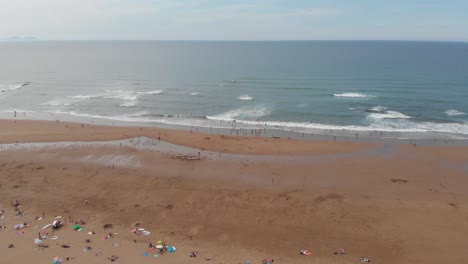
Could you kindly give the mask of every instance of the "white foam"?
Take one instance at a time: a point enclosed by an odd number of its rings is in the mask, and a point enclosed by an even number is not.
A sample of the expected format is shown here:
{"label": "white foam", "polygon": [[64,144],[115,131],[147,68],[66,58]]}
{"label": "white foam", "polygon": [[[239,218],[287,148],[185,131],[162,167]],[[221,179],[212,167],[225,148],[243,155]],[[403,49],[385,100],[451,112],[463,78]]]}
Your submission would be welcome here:
{"label": "white foam", "polygon": [[102,96],[98,95],[78,95],[74,96],[68,96],[68,98],[75,99],[90,99],[99,98]]}
{"label": "white foam", "polygon": [[207,116],[208,119],[217,120],[232,121],[237,119],[238,118],[246,119],[253,118],[259,118],[263,116],[269,115],[272,111],[271,108],[264,106],[256,106],[252,107],[242,107],[228,111],[224,113],[218,115],[212,116]]}
{"label": "white foam", "polygon": [[135,106],[139,103],[138,98],[142,95],[153,95],[162,94],[164,90],[142,91],[119,90],[105,90],[105,92],[103,93],[87,95],[80,95],[70,96],[67,98],[76,99],[96,99],[100,98],[107,99],[113,99],[126,101],[119,105],[125,107],[130,107]]}
{"label": "white foam", "polygon": [[194,96],[195,96],[199,94],[199,92],[193,92],[189,95]]}
{"label": "white foam", "polygon": [[408,119],[412,117],[408,116],[396,111],[387,111],[384,113],[372,113],[368,115],[368,118],[377,119]]}
{"label": "white foam", "polygon": [[99,119],[112,120],[128,122],[156,122],[156,120],[153,120],[136,116],[136,114],[127,115],[107,116],[96,115],[83,113],[73,112],[75,111],[70,111],[64,112],[66,111],[55,111],[51,112],[47,112],[53,114],[65,115],[69,115],[79,117],[91,118],[95,119]]}
{"label": "white foam", "polygon": [[52,100],[51,100],[41,104],[41,105],[50,106],[71,106],[74,101],[75,100],[70,100],[70,98],[66,98],[60,99],[61,98],[57,98]]}
{"label": "white foam", "polygon": [[330,130],[340,130],[359,131],[363,132],[370,131],[397,132],[438,132],[451,133],[468,134],[468,124],[456,123],[443,123],[421,122],[413,122],[406,119],[380,119],[367,126],[344,126],[332,125],[316,123],[294,122],[270,121],[258,121],[236,120],[237,124],[251,125],[256,128],[268,126],[269,128],[282,129],[288,130],[289,129],[297,130],[295,129],[304,129],[307,131],[308,129],[329,131]]}
{"label": "white foam", "polygon": [[136,106],[139,102],[138,100],[131,100],[129,101],[128,101],[119,105],[122,107],[132,107]]}
{"label": "white foam", "polygon": [[163,90],[155,90],[153,91],[141,92],[137,92],[137,94],[141,94],[152,95],[162,94],[163,92]]}
{"label": "white foam", "polygon": [[[103,116],[72,112],[64,112],[58,111],[49,113],[69,115],[88,118],[112,120],[128,122],[156,122],[169,124],[186,125],[188,126],[193,125],[209,127],[229,127],[228,125],[220,126],[218,121],[235,122],[236,126],[243,125],[244,127],[259,128],[281,129],[294,131],[299,130],[306,132],[312,130],[322,130],[326,131],[333,130],[342,130],[366,132],[371,131],[396,132],[432,132],[455,133],[468,135],[468,123],[444,123],[422,122],[415,122],[408,119],[385,118],[381,119],[369,119],[373,122],[366,126],[344,126],[304,122],[263,121],[258,121],[239,119],[233,119],[241,116],[244,110],[235,109],[220,115],[206,117],[209,120],[216,120],[216,122],[206,122],[200,119],[173,118],[165,119],[151,119],[142,117],[148,112],[140,112],[128,115],[110,116]],[[258,106],[257,110],[244,112],[257,117],[271,113],[267,110],[261,110],[262,108]],[[18,112],[23,112],[19,109]]]}
{"label": "white foam", "polygon": [[452,109],[450,110],[446,110],[444,113],[448,116],[462,116],[466,115],[466,113],[456,110]]}
{"label": "white foam", "polygon": [[242,95],[236,98],[239,100],[246,101],[250,101],[254,100],[254,98],[248,95]]}
{"label": "white foam", "polygon": [[468,134],[468,123],[445,123],[423,122],[419,122],[411,121],[411,119],[377,119],[369,125],[370,128],[375,128],[375,130],[387,131],[406,132],[438,132],[451,133]]}
{"label": "white foam", "polygon": [[100,97],[107,99],[115,99],[131,101],[137,100],[138,97],[138,93],[134,91],[120,90],[106,90],[106,94]]}
{"label": "white foam", "polygon": [[372,98],[377,96],[363,94],[359,93],[342,93],[340,94],[334,94],[335,97],[339,97],[354,98]]}
{"label": "white foam", "polygon": [[381,106],[376,106],[369,109],[369,110],[377,112],[381,112],[387,109],[387,107]]}
{"label": "white foam", "polygon": [[30,84],[30,82],[25,82],[18,84],[6,85],[6,88],[2,88],[1,87],[0,92],[4,93],[2,92],[7,92],[17,90],[21,88]]}

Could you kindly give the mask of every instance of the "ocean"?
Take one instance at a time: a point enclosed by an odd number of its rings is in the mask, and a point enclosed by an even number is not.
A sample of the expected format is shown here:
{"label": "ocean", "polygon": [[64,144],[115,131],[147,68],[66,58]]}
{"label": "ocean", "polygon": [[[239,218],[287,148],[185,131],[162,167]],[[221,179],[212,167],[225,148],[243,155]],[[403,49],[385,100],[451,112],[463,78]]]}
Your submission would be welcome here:
{"label": "ocean", "polygon": [[306,134],[350,136],[365,135],[372,137],[405,138],[468,139],[468,43],[375,41],[290,41],[272,42],[160,41],[41,41],[37,42],[0,42],[0,118],[15,118],[83,120],[95,123],[141,124],[151,126],[171,126],[187,128],[250,129],[277,131]]}

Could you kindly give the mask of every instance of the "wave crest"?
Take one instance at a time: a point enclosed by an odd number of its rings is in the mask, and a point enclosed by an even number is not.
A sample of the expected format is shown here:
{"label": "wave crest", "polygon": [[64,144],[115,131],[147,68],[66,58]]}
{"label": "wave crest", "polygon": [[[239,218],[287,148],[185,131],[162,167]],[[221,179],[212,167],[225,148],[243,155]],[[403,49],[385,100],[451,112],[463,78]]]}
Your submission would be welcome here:
{"label": "wave crest", "polygon": [[119,105],[122,107],[133,107],[137,105],[138,105],[139,101],[137,100],[130,100],[132,101],[128,101]]}
{"label": "wave crest", "polygon": [[[58,111],[49,113],[70,115],[82,117],[133,122],[156,122],[192,126],[192,125],[210,127],[219,127],[219,121],[231,122],[235,121],[237,125],[242,125],[247,128],[260,128],[280,129],[292,131],[299,131],[316,133],[317,130],[322,131],[338,130],[343,131],[343,130],[360,132],[377,131],[390,132],[417,133],[436,132],[461,134],[468,135],[468,123],[445,123],[423,122],[416,122],[409,119],[397,119],[393,118],[387,119],[372,119],[370,125],[335,125],[318,123],[304,122],[268,121],[258,121],[241,119],[242,113],[245,110],[235,109],[220,115],[203,117],[181,116],[168,116],[162,115],[160,116],[150,115],[146,112],[140,112],[132,114],[113,116],[103,116],[72,112],[64,112]],[[270,111],[260,110],[262,108],[257,106],[258,110],[254,111],[257,117]],[[230,128],[232,126],[228,123],[220,127]],[[206,119],[214,121],[208,124]]]}
{"label": "wave crest", "polygon": [[448,116],[462,116],[466,115],[466,113],[456,110],[452,109],[450,110],[446,110],[444,113]]}
{"label": "wave crest", "polygon": [[121,100],[125,101],[119,106],[126,107],[131,107],[136,106],[139,102],[138,100],[141,95],[155,95],[162,94],[164,90],[142,91],[116,90],[105,90],[104,93],[87,95],[82,95],[68,96],[68,98],[73,99],[78,99],[82,100],[91,99],[97,99],[101,98],[106,99],[112,99]]}
{"label": "wave crest", "polygon": [[411,117],[396,111],[385,111],[385,113],[372,113],[368,115],[368,118],[377,119],[407,119],[411,118]]}
{"label": "wave crest", "polygon": [[263,106],[256,106],[252,107],[242,107],[228,111],[224,113],[218,115],[212,116],[207,116],[207,119],[216,120],[229,121],[233,121],[237,119],[243,119],[258,118],[271,114],[272,111],[271,108]]}
{"label": "wave crest", "polygon": [[153,95],[162,94],[163,92],[163,90],[156,90],[152,91],[142,92],[137,92],[137,94]]}
{"label": "wave crest", "polygon": [[370,111],[381,112],[387,109],[387,107],[381,106],[377,106],[373,107],[369,109]]}
{"label": "wave crest", "polygon": [[236,98],[239,100],[246,101],[250,101],[254,100],[254,98],[248,95],[242,95]]}
{"label": "wave crest", "polygon": [[67,100],[68,98],[64,99],[54,99],[41,104],[41,105],[50,106],[68,106],[72,105],[72,104],[71,100]]}
{"label": "wave crest", "polygon": [[350,93],[344,93],[336,94],[335,92],[334,96],[337,97],[354,98],[373,98],[377,96],[363,94],[361,93],[354,93],[348,92]]}
{"label": "wave crest", "polygon": [[68,96],[68,98],[75,99],[89,99],[100,98],[100,96],[96,95],[78,95],[74,96]]}
{"label": "wave crest", "polygon": [[4,88],[0,89],[0,92],[7,92],[17,90],[21,88],[30,84],[30,82],[22,82],[24,83],[9,85],[7,85],[7,88]]}

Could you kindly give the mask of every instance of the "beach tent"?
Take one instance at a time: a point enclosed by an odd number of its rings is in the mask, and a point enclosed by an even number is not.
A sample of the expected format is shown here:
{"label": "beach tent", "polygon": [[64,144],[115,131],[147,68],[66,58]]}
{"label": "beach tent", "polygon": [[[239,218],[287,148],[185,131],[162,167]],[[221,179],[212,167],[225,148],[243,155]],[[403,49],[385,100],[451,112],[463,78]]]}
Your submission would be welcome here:
{"label": "beach tent", "polygon": [[59,257],[55,257],[53,260],[53,264],[61,264],[63,261],[63,259]]}

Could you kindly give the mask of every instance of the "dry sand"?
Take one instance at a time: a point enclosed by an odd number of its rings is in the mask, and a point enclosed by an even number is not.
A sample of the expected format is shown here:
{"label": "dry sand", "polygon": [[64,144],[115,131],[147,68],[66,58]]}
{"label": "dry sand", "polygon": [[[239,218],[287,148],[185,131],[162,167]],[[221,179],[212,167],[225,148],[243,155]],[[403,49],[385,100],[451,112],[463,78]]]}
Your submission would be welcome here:
{"label": "dry sand", "polygon": [[[0,122],[0,208],[6,210],[6,216],[0,222],[7,229],[0,229],[0,263],[51,263],[54,256],[74,257],[69,263],[111,263],[106,257],[114,254],[120,257],[115,263],[245,263],[261,263],[261,258],[274,258],[276,263],[360,263],[360,257],[368,257],[374,263],[400,264],[413,263],[465,263],[468,259],[468,179],[468,147],[430,147],[306,141],[250,137],[227,137],[152,128],[94,126],[59,122],[6,120]],[[26,148],[25,142],[106,141],[140,136],[151,137],[173,143],[223,153],[194,161],[175,159],[165,152],[116,144],[72,145],[51,144],[45,147]],[[85,231],[76,233],[69,222],[62,230],[54,232],[58,239],[45,241],[50,247],[44,250],[34,250],[34,239],[43,226],[52,221],[55,215],[86,220]],[[177,247],[177,252],[157,257],[143,257],[148,242],[162,240]],[[130,232],[136,222],[153,233],[149,236],[136,236]],[[17,218],[9,201],[21,201],[25,216]],[[21,222],[31,223],[24,233],[17,235],[12,227]],[[92,252],[83,252],[86,238],[91,238]],[[336,248],[346,248],[347,255],[333,255]],[[299,254],[300,249],[309,249],[313,255],[305,256]],[[119,233],[112,239],[102,239],[109,232]],[[192,250],[200,253],[196,259],[188,256]],[[109,230],[102,229],[107,222],[115,226]],[[37,222],[34,216],[42,216],[44,211],[46,218]],[[91,236],[86,233],[93,229],[98,234]],[[61,248],[62,242],[71,246],[67,249]],[[4,144],[19,142],[17,147]],[[10,243],[16,244],[14,248],[7,248]],[[100,250],[103,256],[93,255]]]}

